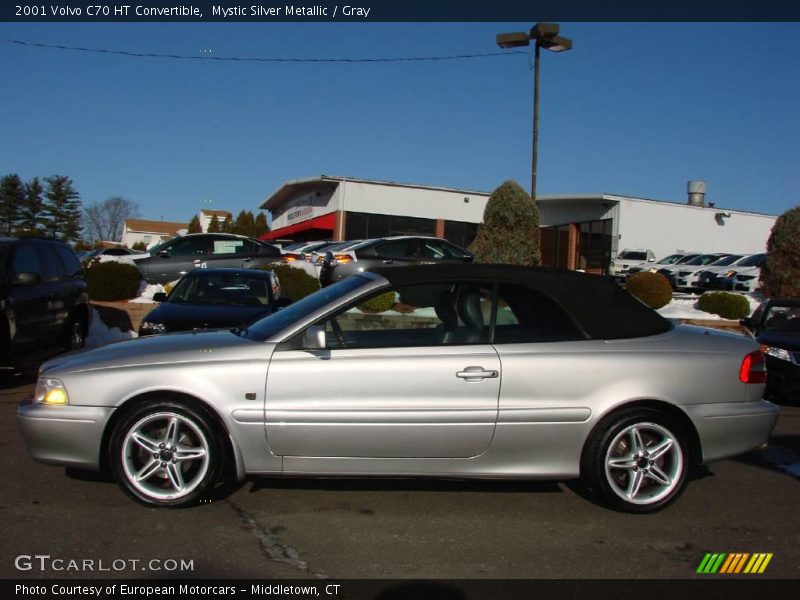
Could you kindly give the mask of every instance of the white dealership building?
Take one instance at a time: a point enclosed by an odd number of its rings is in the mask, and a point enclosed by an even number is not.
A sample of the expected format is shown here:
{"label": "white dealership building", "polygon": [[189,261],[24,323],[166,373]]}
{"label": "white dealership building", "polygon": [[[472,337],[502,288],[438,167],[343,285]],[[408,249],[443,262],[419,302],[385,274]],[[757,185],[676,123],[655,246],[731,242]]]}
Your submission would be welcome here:
{"label": "white dealership building", "polygon": [[[704,182],[690,182],[687,200],[681,203],[611,194],[549,195],[536,197],[540,216],[543,264],[599,272],[604,270],[609,260],[624,248],[650,249],[660,258],[679,250],[718,252],[753,253],[763,251],[776,217],[768,214],[728,209],[706,200]],[[443,237],[464,247],[470,244],[475,235],[489,197],[487,192],[322,175],[287,181],[265,199],[260,207],[272,212],[272,230],[265,238],[306,240],[319,239],[344,240],[407,234]]]}

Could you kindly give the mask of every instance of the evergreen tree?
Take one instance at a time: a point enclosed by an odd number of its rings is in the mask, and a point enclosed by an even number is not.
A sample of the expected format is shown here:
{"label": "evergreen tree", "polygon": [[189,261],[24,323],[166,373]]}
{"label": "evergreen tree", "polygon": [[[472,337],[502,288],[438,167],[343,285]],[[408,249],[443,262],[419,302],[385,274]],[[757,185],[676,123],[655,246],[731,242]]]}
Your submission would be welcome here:
{"label": "evergreen tree", "polygon": [[10,236],[17,227],[20,218],[21,208],[25,198],[25,188],[21,179],[17,174],[9,174],[0,179],[0,231],[3,235]]}
{"label": "evergreen tree", "polygon": [[766,296],[773,297],[800,297],[800,205],[787,211],[778,217],[772,229],[767,245],[767,259],[761,270],[761,282]]}
{"label": "evergreen tree", "polygon": [[242,209],[237,216],[233,225],[233,233],[243,235],[250,235],[246,230],[246,212]]}
{"label": "evergreen tree", "polygon": [[207,231],[209,233],[219,233],[220,231],[220,224],[216,216],[213,216],[209,224]]}
{"label": "evergreen tree", "polygon": [[72,180],[65,176],[55,175],[44,179],[47,185],[46,192],[46,199],[43,212],[48,218],[47,228],[50,235],[69,241],[77,240],[80,236],[81,224],[81,203],[79,193],[74,189]]}
{"label": "evergreen tree", "polygon": [[540,264],[539,235],[539,219],[538,210],[528,194],[515,181],[507,181],[492,192],[485,209],[483,221],[479,226],[476,237],[470,248],[475,254],[477,262],[534,266]]}
{"label": "evergreen tree", "polygon": [[233,223],[230,215],[228,215],[222,223],[219,230],[223,233],[231,233],[233,230]]}
{"label": "evergreen tree", "polygon": [[202,233],[202,228],[198,216],[194,215],[190,221],[188,225],[188,234],[197,233]]}
{"label": "evergreen tree", "polygon": [[40,234],[44,223],[43,214],[43,194],[44,190],[38,177],[34,177],[31,181],[25,184],[25,195],[20,212],[19,232],[24,235],[36,235]]}
{"label": "evergreen tree", "polygon": [[254,230],[253,237],[257,238],[262,236],[270,231],[265,213],[260,212],[255,216]]}

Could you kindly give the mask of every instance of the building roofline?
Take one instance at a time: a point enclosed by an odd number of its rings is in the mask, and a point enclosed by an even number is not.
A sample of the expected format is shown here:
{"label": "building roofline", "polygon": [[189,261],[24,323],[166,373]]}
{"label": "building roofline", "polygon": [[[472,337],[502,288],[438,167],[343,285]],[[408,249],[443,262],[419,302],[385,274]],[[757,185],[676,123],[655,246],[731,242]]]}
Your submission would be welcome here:
{"label": "building roofline", "polygon": [[268,196],[264,199],[259,208],[270,209],[279,204],[282,196],[286,195],[283,191],[292,188],[308,186],[315,183],[337,183],[348,182],[386,186],[441,191],[466,194],[476,196],[490,196],[489,192],[462,189],[439,186],[367,179],[354,177],[323,175],[301,178],[285,181]]}

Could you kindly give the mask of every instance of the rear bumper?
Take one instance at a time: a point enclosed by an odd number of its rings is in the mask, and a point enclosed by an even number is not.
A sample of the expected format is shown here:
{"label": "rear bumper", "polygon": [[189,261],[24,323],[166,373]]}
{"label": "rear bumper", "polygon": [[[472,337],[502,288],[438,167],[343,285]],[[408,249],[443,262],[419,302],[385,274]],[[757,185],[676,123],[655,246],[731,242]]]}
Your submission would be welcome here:
{"label": "rear bumper", "polygon": [[702,462],[704,463],[745,453],[767,442],[778,418],[778,407],[765,399],[755,402],[720,403],[691,405],[682,406],[693,422],[698,433],[702,451]]}
{"label": "rear bumper", "polygon": [[84,469],[99,470],[102,434],[114,409],[99,407],[73,406],[49,406],[34,402],[29,398],[19,403],[17,411],[17,420],[30,454],[35,460],[49,464]]}

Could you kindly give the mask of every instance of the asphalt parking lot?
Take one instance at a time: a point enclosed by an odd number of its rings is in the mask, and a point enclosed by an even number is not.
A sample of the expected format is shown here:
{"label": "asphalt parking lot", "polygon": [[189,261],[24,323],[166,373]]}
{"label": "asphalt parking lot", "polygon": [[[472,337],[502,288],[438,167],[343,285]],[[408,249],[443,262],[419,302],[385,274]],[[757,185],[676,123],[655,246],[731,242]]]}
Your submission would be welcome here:
{"label": "asphalt parking lot", "polygon": [[[26,454],[15,420],[16,403],[33,389],[30,384],[0,388],[0,516],[1,578],[93,577],[390,578],[692,578],[706,552],[767,552],[775,554],[762,578],[800,578],[800,526],[797,511],[800,498],[800,408],[784,406],[768,450],[713,464],[706,474],[691,483],[681,499],[672,507],[655,515],[637,516],[613,512],[594,504],[568,483],[535,483],[381,480],[252,479],[208,502],[182,511],[145,508],[128,499],[112,482],[34,463]],[[94,561],[92,570],[71,570],[69,561]],[[192,569],[173,571],[181,561],[191,562]],[[49,554],[50,560],[17,558]]]}

